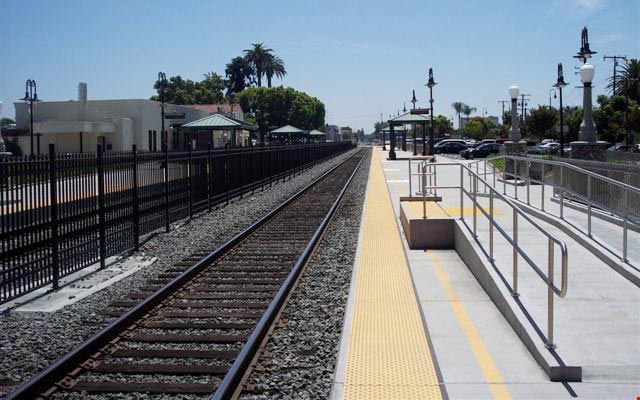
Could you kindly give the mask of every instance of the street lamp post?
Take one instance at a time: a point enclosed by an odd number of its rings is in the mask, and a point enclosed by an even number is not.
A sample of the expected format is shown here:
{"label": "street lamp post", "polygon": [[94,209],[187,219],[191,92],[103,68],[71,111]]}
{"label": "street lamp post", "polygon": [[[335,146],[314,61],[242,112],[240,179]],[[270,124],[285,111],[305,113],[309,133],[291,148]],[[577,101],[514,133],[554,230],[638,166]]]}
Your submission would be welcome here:
{"label": "street lamp post", "polygon": [[[433,104],[434,100],[433,98],[432,91],[433,87],[437,84],[433,77],[433,72],[432,68],[429,68],[429,76],[428,81],[426,85],[429,89],[429,93],[430,97],[429,99],[430,107],[430,116],[429,139],[429,155],[432,156],[434,155],[434,137],[433,114]],[[422,156],[426,155],[424,143],[424,132],[423,134],[423,147]],[[434,161],[433,157],[431,161]]]}
{"label": "street lamp post", "polygon": [[514,84],[509,88],[509,94],[511,98],[511,128],[509,136],[509,140],[513,142],[520,141],[521,137],[520,135],[519,128],[517,110],[517,100],[519,93],[519,87]]}
{"label": "street lamp post", "polygon": [[553,99],[556,99],[557,97],[556,90],[552,88],[549,91],[549,106],[551,109],[552,105],[552,99],[551,94],[553,91]]}
{"label": "street lamp post", "polygon": [[559,106],[560,128],[560,156],[564,158],[564,132],[563,109],[563,104],[562,89],[568,84],[564,81],[562,64],[559,62],[557,70],[558,75],[556,84],[552,86],[558,89],[559,93]]}
{"label": "street lamp post", "polygon": [[[165,130],[165,100],[164,96],[167,84],[166,74],[163,72],[158,72],[158,91],[161,104],[161,132],[162,146],[168,146]],[[164,149],[162,150],[168,150],[168,148]]]}
{"label": "street lamp post", "polygon": [[[416,126],[414,123],[412,126],[412,130],[413,150],[413,156],[417,156],[417,152],[416,133]],[[415,96],[415,90],[412,90],[412,98],[410,101],[412,104],[412,110],[415,110],[415,104],[417,100]]]}
{"label": "street lamp post", "polygon": [[606,161],[606,142],[597,142],[596,129],[593,121],[592,112],[592,83],[596,69],[587,61],[597,52],[591,51],[588,40],[588,32],[587,27],[583,27],[581,35],[581,47],[579,52],[573,57],[580,60],[583,64],[580,68],[580,74],[583,85],[583,120],[580,126],[579,137],[579,141],[571,142],[571,157],[573,158]]}
{"label": "street lamp post", "polygon": [[33,118],[33,103],[39,101],[37,95],[37,88],[36,81],[31,79],[27,79],[25,87],[25,96],[22,100],[29,103],[30,121],[30,154],[32,158],[34,155],[34,141]]}

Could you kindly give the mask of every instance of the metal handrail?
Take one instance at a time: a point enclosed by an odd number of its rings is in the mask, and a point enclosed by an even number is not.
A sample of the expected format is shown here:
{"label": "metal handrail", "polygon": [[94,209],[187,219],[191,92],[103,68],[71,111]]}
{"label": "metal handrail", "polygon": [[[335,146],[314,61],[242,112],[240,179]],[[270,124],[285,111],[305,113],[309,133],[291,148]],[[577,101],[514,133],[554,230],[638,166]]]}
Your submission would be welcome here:
{"label": "metal handrail", "polygon": [[[505,170],[504,175],[522,179],[527,181],[526,203],[530,206],[530,183],[533,182],[542,184],[541,199],[541,210],[545,212],[544,199],[544,186],[549,183],[545,181],[545,165],[556,166],[560,168],[560,185],[552,184],[553,188],[559,191],[560,197],[560,204],[559,219],[565,220],[564,213],[565,193],[586,203],[587,207],[587,236],[593,239],[592,228],[593,205],[614,215],[621,219],[623,232],[621,260],[628,264],[628,223],[638,225],[637,221],[633,221],[629,214],[629,196],[630,192],[640,196],[640,189],[620,181],[590,171],[565,162],[535,159],[524,157],[504,155],[505,165],[507,164],[506,160],[512,160],[514,166],[509,173]],[[622,212],[592,199],[592,180],[597,180],[624,190]],[[587,194],[585,195],[564,186],[565,168],[585,176]],[[530,177],[530,166],[535,163],[542,164],[541,180]],[[522,176],[517,166],[521,161],[527,165],[527,176]],[[516,184],[515,197],[518,200],[517,188]],[[502,193],[506,193],[505,187]]]}
{"label": "metal handrail", "polygon": [[[462,163],[450,162],[443,163],[427,163],[425,170],[437,177],[437,168],[444,166],[456,166],[460,168],[460,186],[424,186],[422,191],[442,189],[460,189],[460,220],[464,222],[464,194],[472,200],[473,208],[473,237],[477,240],[477,209],[490,221],[489,240],[489,260],[494,264],[494,228],[502,235],[513,248],[513,266],[511,293],[512,297],[518,297],[518,254],[522,257],[547,285],[548,291],[547,304],[547,336],[545,346],[550,349],[556,348],[553,339],[554,313],[553,298],[554,294],[560,298],[565,298],[568,288],[568,249],[564,242],[534,220],[515,203],[505,195],[501,194],[498,190],[470,168]],[[518,243],[518,220],[519,216],[529,223],[548,238],[547,274],[530,258]],[[494,201],[496,197],[512,208],[513,214],[513,238],[508,234],[494,218]],[[555,245],[560,246],[561,256],[561,283],[559,289],[554,283],[554,257]],[[488,189],[490,202],[489,211],[479,204],[477,198],[479,182]],[[465,169],[470,179],[471,187],[468,191],[464,186],[464,177]]]}

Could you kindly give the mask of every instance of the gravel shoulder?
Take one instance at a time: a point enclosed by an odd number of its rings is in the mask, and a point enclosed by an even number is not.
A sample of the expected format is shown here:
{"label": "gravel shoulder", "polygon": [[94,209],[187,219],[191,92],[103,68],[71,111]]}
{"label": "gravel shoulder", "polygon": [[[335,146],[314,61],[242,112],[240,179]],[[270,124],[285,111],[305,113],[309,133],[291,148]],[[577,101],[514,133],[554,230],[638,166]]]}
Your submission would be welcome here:
{"label": "gravel shoulder", "polygon": [[281,182],[253,195],[248,195],[210,213],[200,213],[190,221],[185,220],[172,225],[170,233],[160,233],[148,240],[131,256],[144,258],[157,257],[156,262],[111,286],[61,310],[50,313],[28,313],[16,312],[0,315],[0,396],[6,395],[16,383],[26,381],[114,319],[103,315],[104,307],[114,301],[124,299],[129,292],[134,291],[197,250],[216,248],[244,229],[329,169],[351,155],[355,149],[321,163],[286,182]]}
{"label": "gravel shoulder", "polygon": [[352,273],[355,257],[369,170],[370,153],[361,166],[345,196],[346,196],[299,280],[274,330],[257,362],[261,371],[254,370],[246,381],[248,389],[241,395],[240,399],[312,399],[329,398],[333,382]]}

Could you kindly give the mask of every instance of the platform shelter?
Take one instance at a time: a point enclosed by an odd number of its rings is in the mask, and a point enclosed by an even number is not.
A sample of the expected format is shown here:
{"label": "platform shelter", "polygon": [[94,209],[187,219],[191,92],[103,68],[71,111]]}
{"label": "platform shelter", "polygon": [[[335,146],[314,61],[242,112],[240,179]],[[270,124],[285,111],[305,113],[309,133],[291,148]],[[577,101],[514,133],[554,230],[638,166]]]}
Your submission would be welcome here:
{"label": "platform shelter", "polygon": [[193,149],[206,149],[210,143],[214,148],[221,147],[238,147],[253,146],[252,133],[258,130],[257,126],[235,118],[216,113],[189,123],[182,126],[183,134],[183,143],[173,147],[182,148],[187,148],[190,144]]}

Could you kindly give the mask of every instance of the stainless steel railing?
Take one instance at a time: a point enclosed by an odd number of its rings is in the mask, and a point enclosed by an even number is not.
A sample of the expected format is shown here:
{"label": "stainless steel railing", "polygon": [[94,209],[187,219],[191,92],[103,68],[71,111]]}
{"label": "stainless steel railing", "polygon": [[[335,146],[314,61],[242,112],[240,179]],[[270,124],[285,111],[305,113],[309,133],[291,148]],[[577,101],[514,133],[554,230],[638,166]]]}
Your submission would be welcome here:
{"label": "stainless steel railing", "polygon": [[[482,167],[482,173],[473,171],[477,166],[470,167],[460,163],[419,163],[420,169],[418,175],[422,175],[421,181],[426,183],[421,186],[421,193],[435,194],[438,189],[456,189],[460,191],[460,219],[471,231],[478,244],[483,245],[478,238],[478,210],[489,221],[489,261],[495,265],[494,250],[494,230],[497,230],[512,247],[512,280],[510,290],[512,297],[518,297],[519,269],[519,258],[523,259],[540,278],[547,284],[547,334],[545,346],[550,349],[555,348],[554,339],[554,295],[562,299],[567,295],[568,281],[568,249],[564,242],[539,224],[523,211],[510,199],[499,191],[481,176],[490,173]],[[518,226],[521,219],[529,223],[547,239],[547,270],[546,274],[534,260],[530,257],[519,243]],[[494,210],[494,199],[502,200],[512,211],[512,235],[495,219]],[[455,167],[459,168],[459,185],[437,185],[438,168]],[[464,216],[464,202],[465,196],[470,199],[473,207],[473,214],[472,227],[467,226]],[[560,288],[554,282],[555,270],[555,252],[557,246],[560,250],[561,270],[561,277]],[[483,186],[489,198],[489,210],[482,206],[478,200],[479,186]],[[433,185],[428,184],[431,176]],[[465,172],[468,178],[465,185]],[[426,209],[425,203],[422,209]]]}
{"label": "stainless steel railing", "polygon": [[[629,263],[629,224],[640,227],[640,189],[630,185],[564,162],[504,155],[504,162],[506,167],[504,177],[525,183],[526,189],[526,203],[531,206],[531,184],[537,184],[541,186],[539,209],[553,215],[545,206],[546,195],[545,190],[546,186],[551,185],[554,197],[559,197],[559,210],[555,212],[559,218],[565,220],[565,205],[567,200],[584,204],[587,221],[586,234],[590,239],[595,240],[593,218],[596,211],[605,212],[619,219],[622,232],[622,251],[616,249],[614,238],[604,232],[597,238],[608,244],[609,249],[624,262]],[[514,198],[518,200],[518,185],[514,185]],[[506,194],[506,179],[503,179],[503,193]],[[581,227],[576,224],[571,225],[584,231]]]}

